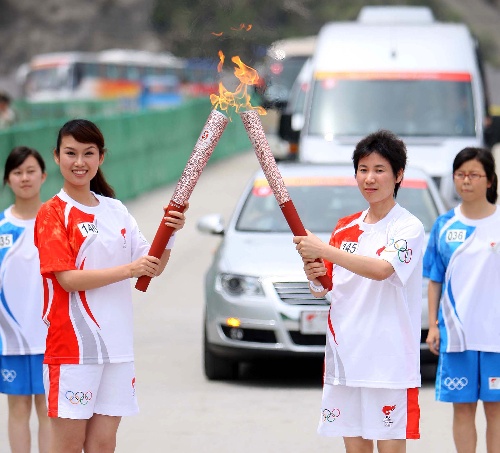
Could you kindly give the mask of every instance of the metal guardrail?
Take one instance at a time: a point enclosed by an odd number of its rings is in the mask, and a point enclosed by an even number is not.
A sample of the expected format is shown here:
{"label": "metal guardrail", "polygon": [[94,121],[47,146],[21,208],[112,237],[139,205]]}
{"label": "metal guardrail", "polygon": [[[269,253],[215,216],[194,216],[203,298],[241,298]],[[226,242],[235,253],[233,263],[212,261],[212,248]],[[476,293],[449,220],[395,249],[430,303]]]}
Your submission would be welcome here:
{"label": "metal guardrail", "polygon": [[[180,177],[212,108],[208,99],[196,99],[167,110],[156,110],[121,113],[108,116],[102,115],[85,115],[85,117],[95,122],[103,132],[109,153],[103,164],[103,170],[109,183],[113,186],[119,199],[126,200],[163,185],[174,182]],[[48,177],[42,188],[42,199],[46,200],[58,192],[62,185],[60,172],[53,159],[53,153],[58,131],[66,119],[47,119],[49,120],[20,123],[0,132],[0,162],[5,162],[6,157],[13,147],[23,145],[35,148],[42,154],[46,163]],[[250,142],[241,121],[230,121],[211,158],[209,163],[252,148]],[[11,190],[4,189],[0,198],[0,210],[12,202]]]}
{"label": "metal guardrail", "polygon": [[11,104],[17,116],[17,123],[24,123],[34,121],[54,119],[67,119],[99,115],[103,115],[107,116],[126,111],[138,110],[138,103],[136,100],[114,100],[81,100],[67,101],[45,102],[31,102],[24,100],[16,100]]}

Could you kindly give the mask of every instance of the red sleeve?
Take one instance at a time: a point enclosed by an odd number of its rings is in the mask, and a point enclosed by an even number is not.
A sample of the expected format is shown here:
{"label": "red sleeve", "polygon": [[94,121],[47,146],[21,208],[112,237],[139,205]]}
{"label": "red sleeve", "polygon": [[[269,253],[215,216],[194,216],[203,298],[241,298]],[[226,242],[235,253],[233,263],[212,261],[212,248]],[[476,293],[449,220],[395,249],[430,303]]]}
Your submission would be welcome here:
{"label": "red sleeve", "polygon": [[[327,275],[330,280],[332,280],[333,274],[333,263],[329,262],[331,261],[323,260],[323,262],[327,270]],[[334,236],[337,228],[336,226],[334,230],[332,233],[329,241],[329,245],[335,246],[334,241]]]}
{"label": "red sleeve", "polygon": [[[362,213],[362,211],[340,219],[330,237],[329,245],[340,248],[343,240],[352,240],[357,242],[361,232],[356,224],[354,228],[348,229],[340,238],[337,234],[338,231],[348,226],[351,222],[359,217]],[[333,277],[333,263],[323,259],[325,266],[327,270],[327,275],[331,280]]]}
{"label": "red sleeve", "polygon": [[64,222],[64,209],[60,206],[53,199],[41,206],[36,218],[35,225],[34,238],[35,246],[38,248],[40,260],[40,270],[42,275],[48,273],[76,269],[75,265],[76,259],[68,237],[68,232]]}

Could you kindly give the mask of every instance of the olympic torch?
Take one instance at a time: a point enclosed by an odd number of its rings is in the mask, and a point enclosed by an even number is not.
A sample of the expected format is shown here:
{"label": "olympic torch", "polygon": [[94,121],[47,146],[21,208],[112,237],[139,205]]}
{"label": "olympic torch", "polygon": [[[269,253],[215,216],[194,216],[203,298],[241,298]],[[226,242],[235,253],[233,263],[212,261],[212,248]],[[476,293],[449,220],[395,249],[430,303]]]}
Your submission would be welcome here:
{"label": "olympic torch", "polygon": [[[306,231],[298,214],[284,182],[268,143],[258,112],[254,110],[250,110],[239,113],[249,138],[268,182],[290,228],[295,236],[307,236]],[[332,290],[332,282],[326,275],[318,278],[324,288]],[[321,262],[318,258],[316,261]]]}
{"label": "olympic torch", "polygon": [[[173,210],[183,212],[185,208],[184,203],[188,201],[201,174],[217,144],[229,121],[227,116],[214,109],[211,112],[179,180],[168,206],[165,210],[166,213]],[[161,257],[172,234],[174,229],[166,226],[163,217],[154,238],[148,254],[159,258]],[[150,284],[151,277],[145,276],[140,276],[136,283],[135,288],[141,291],[145,292]]]}

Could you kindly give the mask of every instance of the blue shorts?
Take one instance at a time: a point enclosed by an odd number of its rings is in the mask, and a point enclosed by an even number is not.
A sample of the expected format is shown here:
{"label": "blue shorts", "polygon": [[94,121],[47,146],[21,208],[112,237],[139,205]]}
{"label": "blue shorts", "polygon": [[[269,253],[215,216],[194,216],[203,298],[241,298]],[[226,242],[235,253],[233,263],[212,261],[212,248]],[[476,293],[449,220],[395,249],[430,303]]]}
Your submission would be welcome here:
{"label": "blue shorts", "polygon": [[44,354],[36,355],[14,355],[0,356],[0,393],[15,395],[27,395],[44,394],[43,377],[43,364]]}
{"label": "blue shorts", "polygon": [[490,402],[500,402],[500,353],[496,353],[477,351],[466,351],[454,353],[440,353],[436,377],[436,400],[445,402],[460,403],[473,403],[479,400]]}

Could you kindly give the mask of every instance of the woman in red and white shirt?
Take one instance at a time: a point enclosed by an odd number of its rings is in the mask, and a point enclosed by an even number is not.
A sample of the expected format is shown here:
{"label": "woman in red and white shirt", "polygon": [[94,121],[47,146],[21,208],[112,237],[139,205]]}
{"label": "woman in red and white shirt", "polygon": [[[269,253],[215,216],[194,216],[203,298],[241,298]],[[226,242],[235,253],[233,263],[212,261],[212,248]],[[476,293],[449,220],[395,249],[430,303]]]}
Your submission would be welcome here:
{"label": "woman in red and white shirt", "polygon": [[[54,157],[64,179],[62,190],[42,206],[37,216],[35,228],[35,243],[39,251],[44,290],[43,318],[48,327],[44,368],[44,382],[52,428],[51,453],[92,452],[114,452],[116,444],[116,433],[122,416],[137,413],[133,348],[132,290],[129,279],[142,276],[155,277],[162,273],[170,257],[172,240],[160,259],[148,255],[149,245],[124,205],[114,198],[114,192],[105,179],[99,167],[103,163],[105,152],[103,135],[95,124],[87,120],[79,119],[67,122],[59,132]],[[184,213],[170,211],[165,218],[166,225],[178,229],[183,227],[185,220]]]}

